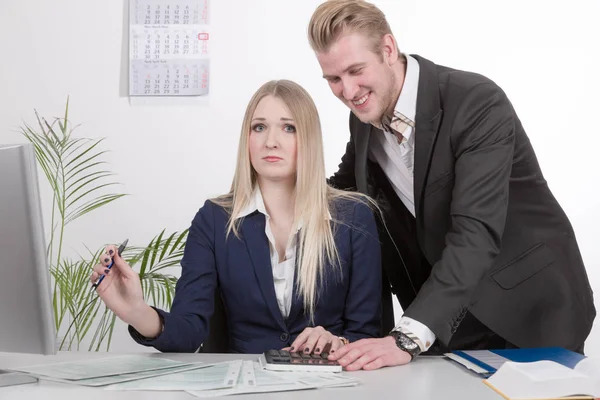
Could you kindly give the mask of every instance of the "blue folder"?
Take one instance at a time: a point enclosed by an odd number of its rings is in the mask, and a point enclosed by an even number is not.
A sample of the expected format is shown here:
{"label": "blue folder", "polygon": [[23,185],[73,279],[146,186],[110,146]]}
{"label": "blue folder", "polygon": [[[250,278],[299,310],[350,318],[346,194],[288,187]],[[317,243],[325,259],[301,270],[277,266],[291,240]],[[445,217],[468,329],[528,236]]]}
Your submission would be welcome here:
{"label": "blue folder", "polygon": [[502,349],[483,350],[453,351],[449,354],[447,352],[446,356],[455,355],[449,358],[470,369],[468,362],[484,370],[475,372],[487,377],[495,373],[504,361],[523,362],[532,362],[546,360],[554,361],[569,368],[574,368],[578,362],[584,359],[584,355],[559,347],[549,347],[545,348]]}

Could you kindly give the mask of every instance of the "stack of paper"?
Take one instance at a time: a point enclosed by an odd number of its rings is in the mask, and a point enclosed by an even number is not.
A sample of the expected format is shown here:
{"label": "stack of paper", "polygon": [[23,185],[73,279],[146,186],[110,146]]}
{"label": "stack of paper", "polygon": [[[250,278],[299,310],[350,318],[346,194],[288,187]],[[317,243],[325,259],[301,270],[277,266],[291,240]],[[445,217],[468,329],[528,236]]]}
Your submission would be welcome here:
{"label": "stack of paper", "polygon": [[357,379],[333,373],[313,373],[279,372],[265,371],[258,361],[244,361],[242,365],[242,370],[235,385],[230,388],[200,391],[189,391],[187,392],[197,397],[213,397],[237,394],[291,391],[331,387],[354,386],[360,383]]}
{"label": "stack of paper", "polygon": [[168,359],[139,356],[123,356],[106,358],[36,365],[12,369],[13,371],[24,372],[43,380],[47,380],[71,384],[87,386],[101,386],[147,378],[202,368],[208,364],[201,363],[184,363]]}
{"label": "stack of paper", "polygon": [[90,360],[37,365],[15,369],[15,371],[25,372],[40,379],[72,384],[97,387],[102,386],[107,390],[185,391],[197,397],[213,397],[237,394],[287,391],[313,389],[327,387],[355,386],[360,383],[357,379],[348,377],[338,373],[324,372],[282,372],[266,371],[258,361],[246,360],[236,360],[211,364],[201,363],[184,363],[168,359],[142,356],[124,356]]}
{"label": "stack of paper", "polygon": [[206,364],[201,368],[161,376],[149,379],[140,379],[133,381],[111,385],[106,388],[108,390],[141,390],[164,391],[199,391],[230,388],[234,387],[238,379],[241,370],[242,360],[212,364]]}

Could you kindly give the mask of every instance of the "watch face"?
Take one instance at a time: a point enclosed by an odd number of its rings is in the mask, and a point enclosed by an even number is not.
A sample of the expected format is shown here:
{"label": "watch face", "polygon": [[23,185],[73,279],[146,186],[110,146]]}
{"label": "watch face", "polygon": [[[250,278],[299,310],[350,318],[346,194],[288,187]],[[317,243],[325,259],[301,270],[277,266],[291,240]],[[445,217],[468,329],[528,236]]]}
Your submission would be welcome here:
{"label": "watch face", "polygon": [[413,350],[417,348],[418,346],[416,343],[405,336],[404,335],[400,335],[399,337],[402,347],[407,349],[408,350]]}

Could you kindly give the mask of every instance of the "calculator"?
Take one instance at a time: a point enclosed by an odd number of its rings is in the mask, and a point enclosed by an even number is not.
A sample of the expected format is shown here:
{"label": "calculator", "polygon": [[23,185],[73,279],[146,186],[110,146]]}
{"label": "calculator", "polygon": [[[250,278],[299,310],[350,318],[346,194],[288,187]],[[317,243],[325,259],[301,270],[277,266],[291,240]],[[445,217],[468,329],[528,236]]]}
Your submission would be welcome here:
{"label": "calculator", "polygon": [[267,350],[260,357],[260,362],[264,369],[274,371],[309,372],[342,372],[342,367],[337,361],[327,360],[328,353],[324,352],[320,354],[307,354],[300,352],[291,352],[284,350]]}

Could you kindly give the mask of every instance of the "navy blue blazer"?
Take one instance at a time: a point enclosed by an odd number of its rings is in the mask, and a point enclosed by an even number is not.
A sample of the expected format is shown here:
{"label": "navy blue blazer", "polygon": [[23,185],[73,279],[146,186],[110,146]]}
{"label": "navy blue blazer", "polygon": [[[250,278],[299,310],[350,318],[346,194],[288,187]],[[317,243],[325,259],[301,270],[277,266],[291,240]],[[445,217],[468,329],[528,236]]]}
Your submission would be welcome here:
{"label": "navy blue blazer", "polygon": [[[229,328],[230,351],[237,353],[261,353],[270,349],[279,349],[290,345],[309,324],[295,284],[293,291],[293,298],[289,316],[284,320],[278,307],[273,280],[269,244],[265,232],[265,216],[257,211],[243,218],[240,223],[240,239],[232,233],[226,239],[226,232],[229,215],[223,208],[208,200],[197,213],[191,225],[181,263],[182,271],[170,312],[156,309],[164,322],[164,331],[156,339],[146,339],[129,326],[132,338],[138,343],[153,347],[162,352],[196,352],[208,335],[210,318],[213,312],[215,287],[219,284]],[[324,283],[319,292],[314,317],[315,326],[322,326],[333,334],[344,336],[351,341],[378,336],[380,331],[382,283],[380,245],[373,213],[369,207],[356,201],[342,200],[336,202],[331,213],[335,239],[341,262],[341,271],[330,266],[326,268]]]}

